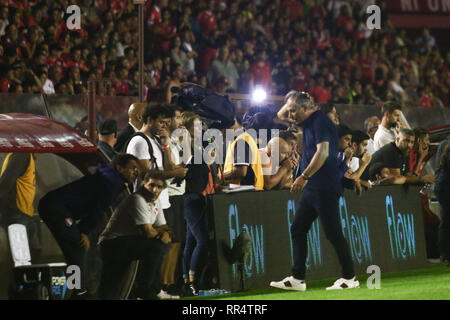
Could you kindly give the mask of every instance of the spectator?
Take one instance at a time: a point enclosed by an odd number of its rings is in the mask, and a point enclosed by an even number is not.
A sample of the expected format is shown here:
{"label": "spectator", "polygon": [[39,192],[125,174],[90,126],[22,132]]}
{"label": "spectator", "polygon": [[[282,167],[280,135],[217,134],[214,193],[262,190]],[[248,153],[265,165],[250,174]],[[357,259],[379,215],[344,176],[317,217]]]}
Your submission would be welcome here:
{"label": "spectator", "polygon": [[165,101],[169,103],[172,99],[172,95],[171,88],[175,87],[179,87],[184,77],[184,74],[183,74],[181,65],[176,64],[172,69],[173,69],[171,73],[171,79],[168,84],[167,87],[166,93],[166,97]]}
{"label": "spectator", "polygon": [[[157,36],[156,35],[157,49],[163,54],[167,54],[169,51],[171,42],[177,34],[176,26],[171,23],[170,16],[170,10],[163,10],[163,17],[162,22],[154,26],[154,32]],[[180,43],[178,45],[178,49],[181,43],[179,38]]]}
{"label": "spectator", "polygon": [[386,102],[382,107],[382,118],[381,123],[378,128],[374,136],[374,150],[377,151],[385,145],[395,140],[396,136],[395,130],[392,128],[395,128],[400,120],[401,110],[402,108],[400,104],[396,102]]}
{"label": "spectator", "polygon": [[198,56],[197,51],[193,50],[193,46],[195,42],[195,38],[193,33],[189,29],[185,29],[182,34],[182,39],[181,50],[186,53],[187,58],[188,60],[186,69],[184,71],[187,76],[191,76],[195,74],[196,73],[195,68],[195,60]]}
{"label": "spectator", "polygon": [[448,137],[443,141],[442,141],[439,147],[436,159],[436,181],[434,189],[436,195],[440,203],[441,221],[439,228],[439,245],[442,257],[447,261],[447,265],[450,266],[450,225],[449,221],[450,213],[450,207],[448,193],[449,195],[450,177],[450,138]]}
{"label": "spectator", "polygon": [[367,147],[369,139],[369,136],[363,132],[359,130],[352,131],[352,141],[351,145],[353,152],[353,156],[349,164],[350,172],[347,177],[354,180],[356,183],[359,182],[365,187],[370,188],[371,186],[368,182],[364,180],[360,180],[360,178],[368,166],[371,161],[371,155],[367,152]]}
{"label": "spectator", "polygon": [[364,125],[366,132],[370,139],[368,141],[367,147],[367,151],[370,155],[374,155],[372,154],[375,153],[374,140],[375,133],[376,133],[380,124],[380,120],[377,116],[374,116],[367,118],[364,123]]}
{"label": "spectator", "polygon": [[207,77],[209,84],[212,85],[217,84],[219,79],[223,77],[227,78],[229,82],[229,87],[233,89],[237,89],[237,83],[239,76],[237,69],[235,65],[231,60],[229,54],[229,50],[228,46],[222,46],[219,50],[218,58],[212,62],[208,72]]}
{"label": "spectator", "polygon": [[326,50],[331,44],[330,41],[330,37],[329,30],[325,28],[323,19],[319,19],[317,24],[317,28],[313,33],[314,38],[316,43],[315,45],[315,49],[322,51]]}
{"label": "spectator", "polygon": [[372,157],[372,162],[377,163],[379,162],[384,164],[389,167],[390,174],[396,177],[402,176],[406,177],[405,183],[430,183],[434,182],[434,175],[428,175],[420,176],[413,175],[409,175],[409,154],[414,145],[415,137],[413,131],[408,129],[402,129],[399,136],[394,140],[396,141],[387,144],[377,151],[375,153]]}
{"label": "spectator", "polygon": [[214,12],[214,8],[216,3],[216,0],[212,0],[208,2],[208,8],[202,11],[201,11],[197,17],[197,21],[203,36],[208,37],[210,33],[216,29],[217,27],[217,18]]}
{"label": "spectator", "polygon": [[252,89],[259,85],[266,89],[267,91],[270,87],[271,79],[271,65],[267,60],[267,56],[266,51],[263,49],[258,52],[255,62],[252,65],[250,71],[250,86]]}
{"label": "spectator", "polygon": [[317,86],[310,88],[310,94],[312,95],[316,103],[324,103],[328,102],[331,98],[331,94],[327,87],[325,85],[325,81],[324,77],[320,76],[318,80]]}
{"label": "spectator", "polygon": [[382,163],[377,163],[372,163],[370,166],[370,181],[372,185],[378,185],[399,184],[403,184],[407,181],[405,176],[398,176],[392,175],[388,166]]}
{"label": "spectator", "polygon": [[110,161],[117,153],[113,148],[117,140],[117,124],[115,120],[111,119],[107,119],[99,123],[98,128],[98,145],[101,150],[105,153]]}
{"label": "spectator", "polygon": [[423,54],[429,53],[436,45],[436,41],[434,37],[430,34],[430,32],[429,28],[424,28],[424,29],[421,36],[420,37],[416,39],[416,44],[420,53]]}
{"label": "spectator", "polygon": [[320,110],[322,110],[330,119],[335,125],[339,125],[339,118],[335,105],[331,103],[322,103],[320,106]]}
{"label": "spectator", "polygon": [[[291,149],[288,143],[284,139],[277,137],[273,137],[268,143],[266,148],[261,148],[260,153],[262,168],[264,176],[264,190],[291,188],[292,183],[292,164],[290,160]],[[276,163],[272,163],[272,159],[276,159]]]}
{"label": "spectator", "polygon": [[181,40],[179,36],[175,36],[172,41],[171,52],[171,58],[174,63],[180,65],[184,74],[187,74],[190,59],[188,57],[185,51],[181,50]]}

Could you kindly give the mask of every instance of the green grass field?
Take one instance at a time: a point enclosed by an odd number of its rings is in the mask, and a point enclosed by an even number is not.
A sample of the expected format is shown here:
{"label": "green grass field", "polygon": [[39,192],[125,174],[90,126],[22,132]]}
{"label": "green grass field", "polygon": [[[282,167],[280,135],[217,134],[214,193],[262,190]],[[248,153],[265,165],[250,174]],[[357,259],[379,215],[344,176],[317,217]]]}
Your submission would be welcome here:
{"label": "green grass field", "polygon": [[371,275],[359,275],[358,279],[361,285],[360,289],[354,289],[339,291],[326,291],[325,288],[333,284],[336,279],[331,279],[311,281],[307,282],[307,292],[291,292],[269,287],[269,283],[267,289],[256,290],[240,293],[216,296],[217,297],[206,297],[186,298],[184,299],[201,300],[210,299],[219,300],[450,300],[450,268],[442,264],[431,264],[428,268],[418,270],[381,274],[381,289],[367,289],[366,280]]}

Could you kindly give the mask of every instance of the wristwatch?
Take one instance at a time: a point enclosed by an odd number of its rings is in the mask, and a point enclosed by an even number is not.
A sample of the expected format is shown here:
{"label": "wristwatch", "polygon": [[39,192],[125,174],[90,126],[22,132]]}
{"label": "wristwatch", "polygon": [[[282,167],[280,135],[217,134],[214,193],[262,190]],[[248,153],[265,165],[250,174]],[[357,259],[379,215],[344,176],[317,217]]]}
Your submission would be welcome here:
{"label": "wristwatch", "polygon": [[308,180],[309,178],[304,172],[303,174],[302,172],[301,177],[303,177],[304,180]]}

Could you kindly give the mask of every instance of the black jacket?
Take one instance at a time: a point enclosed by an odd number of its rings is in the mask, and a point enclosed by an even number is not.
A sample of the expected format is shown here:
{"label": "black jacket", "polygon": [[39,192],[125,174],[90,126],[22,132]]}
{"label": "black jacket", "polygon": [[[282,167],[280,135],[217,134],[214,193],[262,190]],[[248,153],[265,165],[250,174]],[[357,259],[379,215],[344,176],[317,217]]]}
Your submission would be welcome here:
{"label": "black jacket", "polygon": [[127,150],[123,150],[123,149],[127,142],[135,132],[133,127],[128,123],[126,127],[121,130],[118,135],[116,144],[114,146],[115,151],[121,153],[119,152],[124,152]]}
{"label": "black jacket", "polygon": [[[61,187],[46,194],[39,202],[39,215],[44,216],[50,212],[60,211],[63,214],[69,215],[75,220],[80,220],[79,228],[82,233],[87,234],[96,228],[104,213],[126,187],[125,182],[125,178],[112,166],[105,166],[99,168],[95,174],[87,176]],[[49,210],[50,207],[57,210]]]}

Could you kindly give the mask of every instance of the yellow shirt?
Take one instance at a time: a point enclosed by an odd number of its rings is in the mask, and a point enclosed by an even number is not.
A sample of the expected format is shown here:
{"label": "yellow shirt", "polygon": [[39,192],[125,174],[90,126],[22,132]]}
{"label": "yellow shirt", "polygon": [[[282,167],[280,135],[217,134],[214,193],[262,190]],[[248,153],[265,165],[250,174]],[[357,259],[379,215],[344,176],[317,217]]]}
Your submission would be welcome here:
{"label": "yellow shirt", "polygon": [[[34,212],[33,202],[36,194],[36,187],[35,166],[35,162],[33,157],[30,153],[30,161],[28,166],[24,174],[17,179],[16,184],[16,204],[18,209],[22,212],[30,216],[33,216]],[[9,161],[13,153],[9,153],[4,160],[0,175],[2,175],[6,169]]]}
{"label": "yellow shirt", "polygon": [[[264,190],[264,180],[259,150],[257,144],[251,135],[245,132],[244,132],[235,139],[230,145],[227,151],[224,167],[224,174],[228,173],[233,171],[234,167],[234,159],[235,147],[238,140],[243,140],[249,145],[252,155],[251,166],[255,176],[255,181],[254,185],[257,190]],[[240,180],[233,180],[232,183],[240,185]]]}

